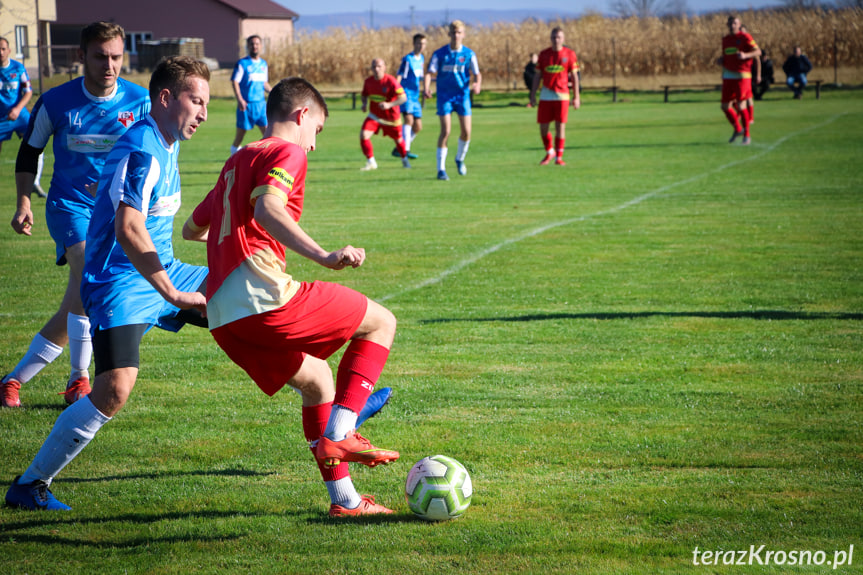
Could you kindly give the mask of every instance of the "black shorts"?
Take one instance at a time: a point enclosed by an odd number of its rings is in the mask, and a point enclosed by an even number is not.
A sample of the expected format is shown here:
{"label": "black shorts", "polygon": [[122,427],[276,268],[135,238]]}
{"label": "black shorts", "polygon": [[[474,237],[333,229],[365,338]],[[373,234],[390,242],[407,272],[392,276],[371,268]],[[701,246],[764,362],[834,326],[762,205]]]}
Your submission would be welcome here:
{"label": "black shorts", "polygon": [[103,372],[116,369],[132,367],[139,368],[139,349],[142,338],[151,324],[133,324],[103,330],[99,328],[96,329],[93,338],[93,348],[96,376]]}

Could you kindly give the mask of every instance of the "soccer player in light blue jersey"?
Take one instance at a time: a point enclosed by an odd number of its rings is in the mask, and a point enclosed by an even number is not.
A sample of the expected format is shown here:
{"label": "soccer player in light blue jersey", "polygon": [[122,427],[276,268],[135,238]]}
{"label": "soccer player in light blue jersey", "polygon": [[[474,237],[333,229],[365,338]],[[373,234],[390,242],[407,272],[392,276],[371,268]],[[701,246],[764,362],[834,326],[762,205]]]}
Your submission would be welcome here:
{"label": "soccer player in light blue jersey", "polygon": [[241,59],[236,63],[231,78],[232,88],[237,101],[236,126],[236,135],[231,147],[231,155],[241,146],[245,133],[257,125],[263,135],[267,125],[266,110],[266,95],[272,90],[268,80],[268,63],[260,56],[262,48],[262,39],[255,34],[247,38],[247,56]]}
{"label": "soccer player in light blue jersey", "polygon": [[[450,180],[445,170],[447,152],[447,144],[451,128],[451,114],[454,110],[458,115],[461,129],[455,161],[459,175],[466,175],[467,171],[464,161],[469,147],[471,132],[471,106],[470,93],[480,94],[482,80],[476,56],[471,49],[463,45],[465,27],[463,22],[456,20],[449,25],[450,43],[434,52],[425,79],[425,98],[431,98],[430,86],[432,77],[436,77],[437,91],[437,115],[439,116],[441,129],[438,141],[437,158],[439,180]],[[475,80],[471,86],[471,75]]]}
{"label": "soccer player in light blue jersey", "polygon": [[[425,34],[418,33],[413,36],[413,51],[403,57],[397,75],[407,97],[407,101],[400,107],[404,122],[402,129],[405,146],[408,151],[407,158],[415,159],[417,155],[410,152],[411,142],[422,129],[422,110],[421,93],[424,87],[425,65],[425,57],[423,53],[426,47],[427,42]],[[393,155],[397,157],[398,151],[394,150]]]}
{"label": "soccer player in light blue jersey", "polygon": [[[22,139],[29,123],[30,114],[27,106],[32,96],[32,88],[28,72],[23,64],[10,58],[11,50],[7,38],[0,37],[0,150],[2,150],[2,142],[10,139],[14,132]],[[41,169],[41,155],[36,177],[34,181],[33,192],[43,198],[47,197],[40,185]]]}
{"label": "soccer player in light blue jersey", "polygon": [[29,76],[23,64],[10,58],[11,50],[7,39],[0,36],[0,149],[2,149],[2,142],[11,139],[12,133],[17,133],[19,137],[23,137],[29,118],[29,112],[26,107],[32,96],[32,91]]}
{"label": "soccer player in light blue jersey", "polygon": [[81,301],[80,288],[87,232],[95,200],[87,187],[96,182],[114,142],[151,108],[146,89],[118,77],[123,61],[125,33],[121,27],[113,23],[97,22],[83,28],[78,56],[84,62],[84,75],[44,93],[34,107],[16,162],[17,209],[10,224],[17,233],[30,236],[35,223],[30,200],[39,159],[49,140],[53,137],[54,171],[47,200],[45,217],[48,230],[56,245],[56,265],[69,264],[68,284],[58,311],[35,336],[23,358],[0,382],[0,400],[5,407],[20,407],[19,388],[61,354],[68,341],[70,349],[71,371],[64,395],[67,402],[71,403],[90,392],[89,369],[92,353],[89,321]]}
{"label": "soccer player in light blue jersey", "polygon": [[204,63],[189,57],[177,56],[161,61],[151,76],[149,94],[153,104],[150,114],[130,128],[114,145],[99,179],[93,216],[87,235],[87,249],[81,291],[85,307],[91,319],[95,356],[95,379],[91,393],[65,408],[28,469],[12,483],[6,495],[7,504],[32,510],[70,510],[50,493],[49,486],[54,477],[86,447],[98,430],[122,409],[135,384],[139,368],[139,345],[144,334],[153,326],[176,332],[185,322],[204,326],[206,267],[188,265],[174,258],[172,239],[174,217],[180,206],[180,181],[177,163],[180,141],[190,139],[207,118],[210,72]]}

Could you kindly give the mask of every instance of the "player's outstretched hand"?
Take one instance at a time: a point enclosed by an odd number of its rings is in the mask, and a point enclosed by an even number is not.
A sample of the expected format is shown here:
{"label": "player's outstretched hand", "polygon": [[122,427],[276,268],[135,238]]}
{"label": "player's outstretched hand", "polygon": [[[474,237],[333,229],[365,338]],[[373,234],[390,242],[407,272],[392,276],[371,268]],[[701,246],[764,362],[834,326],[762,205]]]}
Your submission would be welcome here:
{"label": "player's outstretched hand", "polygon": [[330,253],[322,263],[325,267],[336,270],[340,270],[350,266],[354,268],[359,267],[365,261],[365,250],[362,248],[356,248],[349,245],[341,249]]}
{"label": "player's outstretched hand", "polygon": [[206,297],[201,293],[196,291],[194,292],[178,292],[171,303],[183,310],[194,309],[200,312],[206,318]]}
{"label": "player's outstretched hand", "polygon": [[32,234],[33,217],[32,210],[28,209],[19,209],[15,213],[11,221],[11,225],[16,233],[31,236]]}

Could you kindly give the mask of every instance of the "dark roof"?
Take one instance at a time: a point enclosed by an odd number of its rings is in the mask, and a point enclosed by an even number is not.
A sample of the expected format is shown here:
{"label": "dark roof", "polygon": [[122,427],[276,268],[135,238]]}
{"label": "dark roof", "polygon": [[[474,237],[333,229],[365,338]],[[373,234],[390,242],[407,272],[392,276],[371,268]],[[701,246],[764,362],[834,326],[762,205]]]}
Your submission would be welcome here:
{"label": "dark roof", "polygon": [[299,18],[299,14],[269,0],[216,0],[219,2],[232,8],[246,17],[257,18],[270,18],[293,19]]}

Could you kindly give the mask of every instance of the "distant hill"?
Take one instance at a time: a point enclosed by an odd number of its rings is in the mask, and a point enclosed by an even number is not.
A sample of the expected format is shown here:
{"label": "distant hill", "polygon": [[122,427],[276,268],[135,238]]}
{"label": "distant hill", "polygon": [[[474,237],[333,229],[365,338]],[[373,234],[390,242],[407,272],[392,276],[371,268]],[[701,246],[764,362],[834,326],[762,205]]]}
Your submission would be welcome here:
{"label": "distant hill", "polygon": [[[300,9],[300,19],[296,22],[297,30],[320,31],[330,27],[380,28],[395,27],[405,28],[444,25],[454,19],[459,19],[470,25],[479,25],[488,26],[498,22],[511,22],[518,23],[531,18],[545,21],[559,18],[563,19],[579,17],[579,13],[530,9],[490,11],[478,10],[449,10],[424,11],[416,10],[412,14],[408,11],[393,13],[375,11],[372,15],[370,11],[317,15],[303,15]],[[295,10],[297,4],[293,4]]]}

